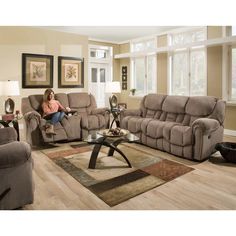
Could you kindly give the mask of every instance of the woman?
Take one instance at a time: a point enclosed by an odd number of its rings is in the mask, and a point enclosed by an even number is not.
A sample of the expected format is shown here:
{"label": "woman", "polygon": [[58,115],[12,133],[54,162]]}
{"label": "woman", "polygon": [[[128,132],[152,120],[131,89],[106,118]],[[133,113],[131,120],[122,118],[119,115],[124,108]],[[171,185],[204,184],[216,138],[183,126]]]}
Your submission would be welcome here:
{"label": "woman", "polygon": [[71,110],[69,107],[65,108],[62,106],[60,102],[54,99],[54,91],[51,89],[46,89],[45,93],[44,94],[42,106],[43,112],[43,118],[47,120],[48,121],[46,125],[46,133],[49,134],[56,134],[54,131],[54,124],[61,121],[63,118],[65,114],[65,112],[69,112]]}

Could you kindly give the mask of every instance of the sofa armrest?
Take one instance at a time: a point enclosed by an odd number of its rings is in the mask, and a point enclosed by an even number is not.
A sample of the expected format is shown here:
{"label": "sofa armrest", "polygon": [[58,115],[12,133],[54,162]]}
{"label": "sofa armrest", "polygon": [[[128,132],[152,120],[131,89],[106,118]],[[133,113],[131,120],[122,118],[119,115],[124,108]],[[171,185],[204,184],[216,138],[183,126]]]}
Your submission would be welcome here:
{"label": "sofa armrest", "polygon": [[17,139],[17,135],[16,130],[12,127],[7,127],[5,128],[0,128],[0,144],[4,144],[18,140]]}
{"label": "sofa armrest", "polygon": [[36,119],[37,123],[39,124],[41,119],[41,115],[36,111],[32,111],[28,112],[24,114],[24,118],[26,121],[27,122],[28,122],[32,119]]}
{"label": "sofa armrest", "polygon": [[206,118],[198,118],[200,119],[196,119],[192,124],[192,127],[194,131],[196,128],[200,128],[202,130],[203,134],[208,135],[215,131],[216,130],[220,127],[220,124],[218,120]]}
{"label": "sofa armrest", "polygon": [[14,166],[18,166],[24,163],[29,159],[31,158],[31,150],[30,145],[25,142],[14,141],[14,142],[9,143],[2,145],[0,145],[0,169],[6,168],[10,168]]}
{"label": "sofa armrest", "polygon": [[139,109],[124,109],[126,110],[122,110],[120,113],[120,119],[121,121],[124,117],[129,116],[141,116],[142,114],[141,110]]}
{"label": "sofa armrest", "polygon": [[101,114],[104,115],[105,113],[109,113],[109,109],[105,107],[106,108],[98,108],[94,109],[91,111],[91,115]]}

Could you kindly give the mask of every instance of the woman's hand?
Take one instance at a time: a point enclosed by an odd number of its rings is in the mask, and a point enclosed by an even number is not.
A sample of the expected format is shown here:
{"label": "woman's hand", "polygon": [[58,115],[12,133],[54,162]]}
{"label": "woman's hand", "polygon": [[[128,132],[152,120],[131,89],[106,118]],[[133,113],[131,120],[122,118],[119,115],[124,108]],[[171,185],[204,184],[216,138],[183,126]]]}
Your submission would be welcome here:
{"label": "woman's hand", "polygon": [[71,111],[71,108],[67,107],[66,106],[66,111],[69,112]]}

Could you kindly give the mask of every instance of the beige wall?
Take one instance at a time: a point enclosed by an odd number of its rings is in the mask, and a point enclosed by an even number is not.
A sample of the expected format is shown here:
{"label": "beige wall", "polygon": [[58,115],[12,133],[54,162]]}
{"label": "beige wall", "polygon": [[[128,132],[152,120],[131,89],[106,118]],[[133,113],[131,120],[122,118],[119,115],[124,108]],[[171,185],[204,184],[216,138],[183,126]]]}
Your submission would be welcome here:
{"label": "beige wall", "polygon": [[208,47],[207,50],[207,95],[211,96],[222,97],[222,46],[216,46],[214,47]]}
{"label": "beige wall", "polygon": [[[167,83],[168,79],[168,54],[166,53],[159,53],[161,54],[157,54],[157,93],[162,94],[167,94],[168,92],[168,87]],[[157,46],[160,47],[166,47],[167,45],[167,35],[163,35],[158,37],[157,38]]]}
{"label": "beige wall", "polygon": [[[136,97],[130,96],[130,74],[131,76],[130,67],[130,59],[128,58],[122,58],[124,59],[119,59],[120,63],[120,69],[119,73],[121,85],[122,83],[122,74],[121,70],[122,66],[127,66],[127,90],[122,90],[119,102],[126,103],[128,108],[133,108],[131,109],[138,108],[140,103],[140,99]],[[130,52],[130,44],[128,43],[124,43],[126,44],[120,44],[120,53],[126,53]]]}
{"label": "beige wall", "polygon": [[[31,94],[42,94],[45,89],[22,89],[21,83],[22,73],[22,64],[21,57],[22,53],[43,54],[54,55],[54,65],[53,88],[55,92],[64,92],[87,91],[88,51],[88,38],[85,36],[81,36],[74,34],[65,33],[30,27],[0,27],[0,76],[0,80],[18,80],[20,85],[21,90],[20,92],[21,96],[13,98],[16,104],[15,109],[20,111],[21,103],[21,97],[27,96]],[[84,82],[85,86],[84,88],[68,89],[58,89],[57,56],[67,56],[80,57],[84,58]],[[4,113],[4,100],[7,98],[1,97],[0,100],[0,113]]]}
{"label": "beige wall", "polygon": [[[208,87],[208,95],[220,97],[222,97],[222,55],[223,51],[222,46],[215,46],[213,47],[208,47],[207,52],[207,65]],[[225,129],[236,130],[236,107],[234,106],[226,105],[226,112],[225,121],[224,126],[225,124]],[[222,37],[222,27],[220,26],[211,26],[207,27],[207,33],[208,39],[212,39]]]}

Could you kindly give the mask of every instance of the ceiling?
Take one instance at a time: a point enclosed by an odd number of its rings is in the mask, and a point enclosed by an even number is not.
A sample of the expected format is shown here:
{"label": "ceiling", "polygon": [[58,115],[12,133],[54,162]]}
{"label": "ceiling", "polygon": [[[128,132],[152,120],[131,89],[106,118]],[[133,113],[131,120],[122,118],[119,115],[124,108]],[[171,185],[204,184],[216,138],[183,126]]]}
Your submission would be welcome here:
{"label": "ceiling", "polygon": [[46,28],[46,29],[59,31],[73,33],[81,35],[85,35],[89,37],[89,39],[95,39],[108,42],[119,43],[132,39],[148,36],[162,33],[163,32],[181,27],[179,26],[47,26],[45,27],[40,27],[42,28]]}

